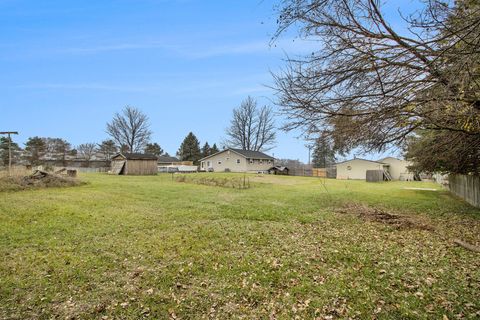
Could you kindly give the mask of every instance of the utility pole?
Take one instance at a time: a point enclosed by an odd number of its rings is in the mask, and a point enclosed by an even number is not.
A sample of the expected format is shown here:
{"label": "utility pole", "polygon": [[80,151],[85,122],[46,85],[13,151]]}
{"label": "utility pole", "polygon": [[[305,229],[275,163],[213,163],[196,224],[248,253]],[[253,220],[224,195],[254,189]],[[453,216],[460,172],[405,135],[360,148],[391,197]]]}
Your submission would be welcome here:
{"label": "utility pole", "polygon": [[11,144],[12,138],[11,140],[11,135],[14,134],[18,135],[18,132],[12,131],[8,132],[8,131],[6,132],[0,132],[1,135],[7,135],[8,137],[8,141],[9,159],[9,175],[11,175],[11,165],[12,159],[11,148]]}
{"label": "utility pole", "polygon": [[308,148],[308,164],[310,167],[311,163],[311,150],[313,147],[313,145],[311,144],[306,144],[308,145],[304,145]]}

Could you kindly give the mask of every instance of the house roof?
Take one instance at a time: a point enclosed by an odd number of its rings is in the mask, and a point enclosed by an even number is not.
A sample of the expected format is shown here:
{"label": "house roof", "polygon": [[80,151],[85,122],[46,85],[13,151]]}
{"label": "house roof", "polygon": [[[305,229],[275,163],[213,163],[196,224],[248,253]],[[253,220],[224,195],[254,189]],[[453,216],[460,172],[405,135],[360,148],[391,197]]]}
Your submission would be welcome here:
{"label": "house roof", "polygon": [[388,156],[390,157],[387,157],[377,160],[378,162],[382,162],[387,159],[393,159],[401,161],[406,161],[405,159],[401,159],[396,157]]}
{"label": "house roof", "polygon": [[290,170],[286,167],[282,166],[273,166],[275,167],[271,167],[269,170],[269,171],[272,170],[284,171],[288,171]]}
{"label": "house roof", "polygon": [[159,156],[158,158],[158,162],[167,163],[180,162],[180,160],[178,158],[170,156]]}
{"label": "house roof", "polygon": [[157,160],[158,157],[157,156],[152,154],[132,153],[119,153],[114,156],[111,158],[115,158],[119,156],[120,156],[127,160]]}
{"label": "house roof", "polygon": [[201,159],[199,160],[204,160],[229,150],[232,152],[236,153],[248,159],[261,159],[274,160],[274,158],[264,153],[259,151],[246,150],[240,149],[228,148],[226,149]]}
{"label": "house roof", "polygon": [[378,161],[370,160],[359,158],[353,158],[355,159],[351,159],[336,163],[334,164],[336,165],[346,163],[351,161],[358,160],[364,161],[371,162],[384,165],[388,165],[389,164]]}

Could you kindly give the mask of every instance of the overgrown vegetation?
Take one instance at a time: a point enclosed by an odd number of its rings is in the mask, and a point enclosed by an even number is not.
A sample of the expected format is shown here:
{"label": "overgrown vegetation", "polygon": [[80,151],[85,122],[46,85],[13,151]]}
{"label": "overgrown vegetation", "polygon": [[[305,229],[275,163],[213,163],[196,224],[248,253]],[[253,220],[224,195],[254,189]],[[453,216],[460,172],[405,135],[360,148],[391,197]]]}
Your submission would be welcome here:
{"label": "overgrown vegetation", "polygon": [[[478,318],[480,310],[480,255],[453,244],[450,239],[458,238],[475,245],[480,245],[480,210],[467,205],[435,185],[426,183],[400,182],[369,184],[358,181],[322,180],[311,178],[271,176],[251,176],[255,188],[240,191],[232,188],[220,188],[172,181],[169,175],[136,177],[93,174],[81,176],[88,184],[74,188],[43,189],[0,193],[0,319],[25,319],[75,318],[82,319],[197,319],[201,318],[298,319],[435,319]],[[366,214],[386,213],[430,226],[435,232],[421,228],[400,227],[363,217],[362,211]],[[404,190],[408,187],[435,187],[438,191]],[[221,174],[195,174],[188,177],[217,177]]]}
{"label": "overgrown vegetation", "polygon": [[177,175],[174,179],[178,182],[183,182],[204,185],[220,187],[242,189],[247,189],[251,187],[250,181],[249,177],[245,176],[241,177],[237,176],[225,176],[199,175]]}
{"label": "overgrown vegetation", "polygon": [[47,176],[40,178],[32,176],[30,171],[25,170],[21,173],[20,171],[16,171],[10,176],[7,171],[0,172],[0,192],[9,191],[16,191],[29,189],[44,188],[50,188],[69,187],[81,185],[82,183],[80,180],[70,177],[53,174],[48,174]]}

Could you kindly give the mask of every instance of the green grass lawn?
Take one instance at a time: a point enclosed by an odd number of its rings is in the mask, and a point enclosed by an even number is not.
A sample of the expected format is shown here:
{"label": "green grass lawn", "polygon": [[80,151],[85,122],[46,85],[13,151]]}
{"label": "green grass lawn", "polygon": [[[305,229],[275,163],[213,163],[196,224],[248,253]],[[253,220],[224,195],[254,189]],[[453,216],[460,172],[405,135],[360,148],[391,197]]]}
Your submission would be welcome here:
{"label": "green grass lawn", "polygon": [[[480,255],[453,244],[451,240],[458,238],[476,245],[480,245],[480,212],[444,191],[405,190],[404,187],[427,187],[441,189],[438,185],[414,182],[395,182],[372,184],[359,181],[326,180],[300,177],[249,176],[252,188],[243,190],[172,181],[170,175],[139,177],[93,174],[80,176],[87,184],[78,187],[43,189],[0,193],[0,319],[48,319],[53,318],[102,319],[169,319],[227,318],[262,319],[335,319],[339,318],[418,319],[480,318]],[[421,228],[401,228],[360,218],[351,203],[358,203],[402,215],[431,226],[432,231]],[[225,178],[234,175],[216,174]]]}

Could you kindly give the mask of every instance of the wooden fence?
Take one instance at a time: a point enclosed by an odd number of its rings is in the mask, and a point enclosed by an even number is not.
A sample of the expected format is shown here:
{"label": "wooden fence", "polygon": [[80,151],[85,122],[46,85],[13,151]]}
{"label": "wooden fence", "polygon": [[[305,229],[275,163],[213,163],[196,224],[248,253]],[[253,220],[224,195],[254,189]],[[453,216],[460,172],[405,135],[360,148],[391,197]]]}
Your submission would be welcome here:
{"label": "wooden fence", "polygon": [[312,176],[317,177],[327,177],[327,170],[324,168],[313,168],[312,171]]}
{"label": "wooden fence", "polygon": [[448,176],[449,184],[449,188],[451,192],[462,198],[473,206],[480,207],[480,176],[452,174]]}
{"label": "wooden fence", "polygon": [[318,177],[327,178],[336,178],[336,168],[289,168],[289,175],[298,176]]}
{"label": "wooden fence", "polygon": [[366,173],[366,181],[369,182],[379,182],[384,180],[384,171],[382,170],[367,170]]}

